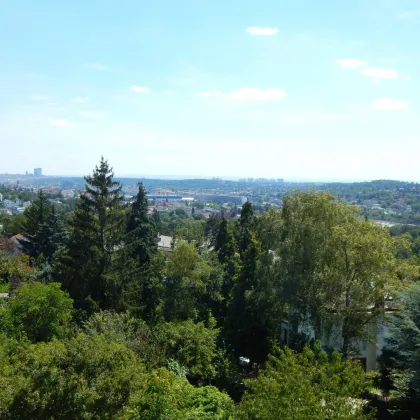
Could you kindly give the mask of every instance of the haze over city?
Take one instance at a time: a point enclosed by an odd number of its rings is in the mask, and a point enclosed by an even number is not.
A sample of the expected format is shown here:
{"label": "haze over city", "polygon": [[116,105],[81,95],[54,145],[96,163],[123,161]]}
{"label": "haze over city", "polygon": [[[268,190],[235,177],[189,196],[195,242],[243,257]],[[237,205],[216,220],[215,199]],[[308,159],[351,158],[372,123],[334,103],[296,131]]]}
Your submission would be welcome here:
{"label": "haze over city", "polygon": [[97,4],[78,0],[68,3],[43,0],[36,2],[18,0],[2,6],[0,33],[2,39],[0,79],[0,127],[1,139],[0,172],[21,173],[39,165],[47,175],[81,175],[89,172],[102,154],[110,159],[117,175],[173,176],[280,177],[291,180],[356,180],[387,179],[418,180],[419,134],[419,81],[420,63],[417,41],[420,37],[420,12],[418,1],[360,0],[346,3],[324,0],[314,3],[308,0],[293,3],[282,1],[189,1],[144,3],[131,0],[121,2],[107,1]]}

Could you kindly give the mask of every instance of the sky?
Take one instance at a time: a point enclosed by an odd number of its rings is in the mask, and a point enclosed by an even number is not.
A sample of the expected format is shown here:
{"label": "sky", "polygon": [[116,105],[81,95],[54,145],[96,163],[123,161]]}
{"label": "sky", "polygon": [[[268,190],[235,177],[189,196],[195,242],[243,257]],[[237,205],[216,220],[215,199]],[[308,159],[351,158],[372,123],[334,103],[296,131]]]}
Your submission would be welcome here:
{"label": "sky", "polygon": [[0,173],[23,173],[41,166],[46,175],[81,175],[89,173],[103,154],[113,167],[116,175],[170,176],[273,177],[289,180],[366,180],[377,179],[420,180],[420,4],[418,0],[354,0],[347,2],[332,0],[228,0],[104,0],[100,1],[0,0]]}

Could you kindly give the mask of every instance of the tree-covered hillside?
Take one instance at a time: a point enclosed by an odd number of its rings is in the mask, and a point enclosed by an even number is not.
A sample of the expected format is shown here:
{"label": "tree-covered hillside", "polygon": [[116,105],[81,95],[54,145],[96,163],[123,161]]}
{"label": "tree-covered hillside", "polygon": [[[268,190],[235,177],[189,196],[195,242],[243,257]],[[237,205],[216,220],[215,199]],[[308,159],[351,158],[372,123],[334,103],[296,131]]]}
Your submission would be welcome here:
{"label": "tree-covered hillside", "polygon": [[[144,184],[138,184],[135,198],[127,204],[123,198],[121,186],[104,158],[85,180],[85,188],[72,211],[59,212],[41,191],[21,219],[21,236],[12,243],[6,236],[0,242],[0,419],[372,419],[386,414],[390,418],[410,418],[420,407],[418,380],[418,286],[419,269],[416,237],[401,231],[392,232],[368,220],[360,208],[344,203],[326,191],[292,192],[283,198],[283,206],[258,213],[249,201],[242,206],[239,217],[217,215],[206,219],[179,211],[164,217],[158,213],[150,213]],[[360,342],[367,346],[374,338],[371,325],[390,324],[391,336],[384,337],[389,349],[382,356],[381,373],[367,375],[363,369]],[[163,250],[158,246],[161,229],[174,234],[171,246]]]}

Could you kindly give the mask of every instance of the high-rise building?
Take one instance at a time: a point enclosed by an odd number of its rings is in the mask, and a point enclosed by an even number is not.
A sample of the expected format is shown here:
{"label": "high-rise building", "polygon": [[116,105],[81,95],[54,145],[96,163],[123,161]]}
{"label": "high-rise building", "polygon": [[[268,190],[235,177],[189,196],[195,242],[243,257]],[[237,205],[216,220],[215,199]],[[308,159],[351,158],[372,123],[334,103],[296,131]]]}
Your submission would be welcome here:
{"label": "high-rise building", "polygon": [[35,168],[34,171],[34,176],[42,176],[42,168]]}

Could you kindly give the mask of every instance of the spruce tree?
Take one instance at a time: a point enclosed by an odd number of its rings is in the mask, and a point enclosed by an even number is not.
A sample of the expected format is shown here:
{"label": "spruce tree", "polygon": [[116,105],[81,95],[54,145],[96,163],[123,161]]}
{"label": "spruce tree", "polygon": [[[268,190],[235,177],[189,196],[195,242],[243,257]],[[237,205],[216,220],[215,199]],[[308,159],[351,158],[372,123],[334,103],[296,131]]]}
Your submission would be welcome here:
{"label": "spruce tree", "polygon": [[135,201],[132,203],[128,218],[127,227],[127,239],[130,255],[136,259],[137,259],[141,266],[148,263],[151,257],[157,250],[157,243],[158,241],[156,229],[154,221],[148,214],[148,202],[143,184],[139,182],[138,187],[138,192]]}
{"label": "spruce tree", "polygon": [[159,211],[156,208],[152,214],[152,218],[155,224],[155,225],[157,232],[160,232],[161,230],[161,219]]}
{"label": "spruce tree", "polygon": [[135,200],[131,205],[129,209],[123,248],[118,252],[117,263],[121,268],[115,274],[121,277],[122,281],[122,299],[121,303],[122,307],[140,315],[145,319],[152,321],[155,317],[157,307],[160,301],[159,294],[159,273],[160,267],[156,267],[154,263],[157,250],[158,236],[153,218],[148,213],[148,202],[143,184],[139,182],[138,191]]}
{"label": "spruce tree", "polygon": [[119,182],[114,181],[112,169],[103,157],[91,175],[85,177],[86,184],[85,191],[81,196],[70,224],[70,237],[62,254],[57,269],[64,286],[75,301],[75,306],[88,312],[111,307],[121,289],[119,283],[120,279],[114,275],[112,264],[115,258],[115,252],[121,247],[124,234],[124,209],[121,204],[121,186]]}
{"label": "spruce tree", "polygon": [[219,227],[215,242],[215,250],[217,254],[219,262],[222,264],[224,271],[224,276],[222,290],[223,301],[220,306],[220,312],[214,315],[223,321],[227,314],[227,308],[230,302],[232,295],[232,289],[237,281],[241,268],[241,263],[237,249],[237,244],[233,234],[229,227],[227,219],[223,217]]}
{"label": "spruce tree", "polygon": [[47,202],[47,198],[44,192],[40,190],[37,198],[33,204],[26,209],[24,213],[25,219],[23,226],[23,231],[22,231],[24,238],[19,240],[24,252],[30,255],[35,260],[39,254],[39,238],[37,238],[37,234],[39,231],[40,227],[46,220],[51,210],[49,203]]}
{"label": "spruce tree", "polygon": [[75,307],[90,312],[98,308],[96,302],[98,300],[101,288],[101,275],[99,263],[100,257],[100,250],[97,242],[96,220],[86,200],[80,200],[77,205],[73,217],[69,223],[70,235],[65,247],[56,267],[56,278],[61,281],[63,286],[74,300]]}
{"label": "spruce tree", "polygon": [[42,254],[47,261],[50,261],[55,253],[64,243],[67,237],[67,233],[61,218],[57,213],[53,205],[50,212],[45,221],[46,222],[41,223],[37,231],[34,236],[35,239],[36,249],[38,255]]}
{"label": "spruce tree", "polygon": [[229,229],[228,224],[226,217],[223,217],[221,223],[220,223],[218,232],[216,236],[215,245],[215,251],[217,252],[220,263],[225,264],[236,254],[235,240],[233,235]]}
{"label": "spruce tree", "polygon": [[250,358],[252,362],[262,362],[267,355],[268,349],[266,340],[267,336],[267,331],[260,321],[260,317],[254,301],[254,294],[259,282],[259,271],[261,264],[261,245],[251,233],[248,246],[242,255],[242,267],[238,279],[233,288],[231,304],[228,309],[228,314],[226,322],[226,331],[228,340],[231,344],[236,355]]}
{"label": "spruce tree", "polygon": [[242,206],[239,222],[237,228],[237,239],[241,256],[241,259],[244,252],[247,248],[251,242],[251,234],[255,227],[255,220],[254,211],[251,203],[247,202]]}
{"label": "spruce tree", "polygon": [[121,238],[121,229],[123,225],[121,199],[122,201],[121,189],[122,187],[119,182],[113,180],[114,175],[113,171],[106,160],[102,156],[100,163],[95,169],[92,175],[85,176],[85,193],[81,196],[80,200],[85,202],[90,210],[95,216],[97,222],[98,236],[98,245],[105,256],[108,252],[112,252],[114,247],[120,244]]}

